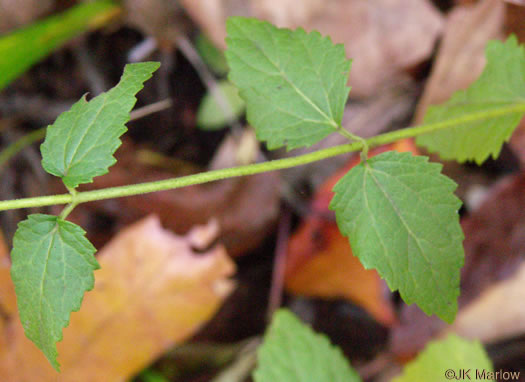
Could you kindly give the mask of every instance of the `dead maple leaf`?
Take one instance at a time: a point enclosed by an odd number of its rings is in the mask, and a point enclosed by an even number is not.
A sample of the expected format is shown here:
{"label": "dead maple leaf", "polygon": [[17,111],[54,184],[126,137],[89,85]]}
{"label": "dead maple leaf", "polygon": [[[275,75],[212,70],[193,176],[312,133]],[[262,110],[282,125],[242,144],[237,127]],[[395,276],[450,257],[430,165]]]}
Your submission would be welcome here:
{"label": "dead maple leaf", "polygon": [[194,245],[201,246],[211,226],[198,228],[186,237],[176,236],[162,228],[157,217],[149,217],[124,230],[99,252],[98,259],[102,269],[95,271],[95,289],[86,294],[80,311],[72,314],[70,324],[64,331],[64,340],[58,344],[59,360],[62,372],[58,374],[53,370],[41,352],[24,335],[19,319],[14,316],[7,328],[8,337],[7,360],[9,372],[3,376],[3,381],[34,381],[37,375],[40,382],[72,381],[125,381],[146,366],[172,346],[183,341],[193,334],[214,314],[234,285],[228,278],[234,271],[234,266],[223,247],[219,245],[203,253],[194,253]]}
{"label": "dead maple leaf", "polygon": [[[337,227],[335,219],[326,217],[331,215],[328,206],[333,194],[332,190],[336,182],[350,169],[359,162],[358,157],[354,157],[345,167],[327,180],[317,193],[311,205],[313,213],[306,217],[290,241],[288,249],[285,279],[285,286],[289,292],[296,294],[329,298],[345,298],[367,310],[377,321],[389,326],[396,322],[390,301],[386,295],[384,285],[379,276],[375,270],[366,270],[357,257],[353,256],[348,239],[341,234]],[[411,140],[405,140],[392,145],[373,150],[372,155],[389,150],[408,151],[417,152],[415,147]]]}

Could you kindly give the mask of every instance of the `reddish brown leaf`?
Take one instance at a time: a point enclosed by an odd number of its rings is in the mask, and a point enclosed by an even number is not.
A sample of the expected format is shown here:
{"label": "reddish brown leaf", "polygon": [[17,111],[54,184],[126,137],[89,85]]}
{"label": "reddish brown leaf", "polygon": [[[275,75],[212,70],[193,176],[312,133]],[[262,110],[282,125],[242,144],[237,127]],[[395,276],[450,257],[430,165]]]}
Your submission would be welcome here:
{"label": "reddish brown leaf", "polygon": [[[285,281],[286,287],[291,293],[330,298],[343,297],[366,309],[377,321],[390,326],[395,320],[390,302],[385,292],[385,287],[376,271],[364,269],[357,257],[353,256],[348,240],[339,231],[333,216],[327,207],[333,195],[332,189],[336,182],[351,168],[360,161],[356,156],[341,170],[327,180],[317,193],[311,204],[313,213],[306,217],[290,241],[288,251]],[[372,151],[372,155],[391,149],[417,152],[411,140],[406,140],[393,145],[380,148]]]}

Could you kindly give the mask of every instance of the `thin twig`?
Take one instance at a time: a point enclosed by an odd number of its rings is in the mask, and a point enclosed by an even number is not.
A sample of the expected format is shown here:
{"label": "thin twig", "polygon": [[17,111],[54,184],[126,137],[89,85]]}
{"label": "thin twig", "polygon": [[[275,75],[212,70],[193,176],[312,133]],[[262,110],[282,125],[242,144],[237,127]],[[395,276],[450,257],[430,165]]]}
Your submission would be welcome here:
{"label": "thin twig", "polygon": [[281,306],[285,272],[287,248],[288,238],[289,240],[291,214],[289,210],[285,209],[280,220],[277,235],[276,245],[272,278],[267,314],[267,320],[270,321],[274,312]]}
{"label": "thin twig", "polygon": [[191,43],[185,36],[178,36],[176,43],[177,46],[185,57],[192,65],[196,71],[202,82],[219,106],[233,128],[237,130],[241,129],[241,125],[236,118],[231,107],[224,94],[220,89],[215,78],[202,60],[200,56]]}
{"label": "thin twig", "polygon": [[[19,139],[7,146],[4,150],[0,151],[0,174],[1,174],[8,161],[18,154],[22,150],[32,144],[44,139],[46,133],[47,127],[45,127],[33,131],[23,136]],[[134,121],[160,111],[167,109],[172,106],[173,103],[171,99],[165,99],[137,109],[131,112],[130,117],[130,121]]]}

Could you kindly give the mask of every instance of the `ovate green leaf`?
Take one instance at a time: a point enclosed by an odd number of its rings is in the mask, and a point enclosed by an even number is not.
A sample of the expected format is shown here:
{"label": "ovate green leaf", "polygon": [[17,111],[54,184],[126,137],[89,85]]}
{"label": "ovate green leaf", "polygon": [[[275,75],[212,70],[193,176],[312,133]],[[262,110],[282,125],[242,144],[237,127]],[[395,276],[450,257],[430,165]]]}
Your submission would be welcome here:
{"label": "ovate green leaf", "polygon": [[275,313],[271,325],[264,338],[264,342],[258,350],[258,366],[254,373],[255,382],[358,382],[362,380],[351,367],[339,348],[332,345],[327,337],[316,333],[310,328],[301,322],[288,310],[282,309]]}
{"label": "ovate green leaf", "polygon": [[307,33],[302,29],[292,30],[275,28],[272,24],[255,19],[232,17],[227,22],[227,50],[226,55],[231,72],[229,78],[240,90],[240,94],[247,104],[247,119],[254,126],[258,138],[267,142],[268,148],[273,149],[286,145],[290,149],[314,144],[336,130],[340,126],[345,105],[350,89],[346,86],[350,68],[350,61],[346,59],[344,47],[340,45],[334,45],[328,37],[323,37],[317,32]]}
{"label": "ovate green leaf", "polygon": [[442,105],[429,107],[424,119],[424,123],[445,123],[449,120],[461,119],[454,127],[438,130],[418,137],[416,142],[433,152],[438,152],[443,159],[454,159],[460,162],[472,160],[479,164],[483,163],[491,154],[494,159],[499,155],[503,143],[509,139],[525,112],[525,51],[523,46],[519,46],[516,38],[512,35],[506,42],[492,41],[488,43],[486,50],[487,63],[481,76],[467,90],[456,92],[449,101]]}
{"label": "ovate green leaf", "polygon": [[[391,382],[440,382],[450,380],[497,380],[492,374],[493,367],[482,345],[479,341],[469,341],[453,335],[449,335],[446,339],[429,343],[416,359],[406,365],[401,376],[396,378]],[[460,374],[466,371],[466,375]]]}
{"label": "ovate green leaf", "polygon": [[[213,130],[221,128],[229,122],[231,122],[231,117],[238,118],[245,109],[245,104],[238,94],[238,89],[228,81],[220,81],[217,85],[217,91],[224,102],[224,106],[220,104],[215,96],[209,92],[205,95],[200,104],[197,116],[197,122],[198,126],[206,130]],[[230,113],[229,114],[225,108],[229,108]]]}
{"label": "ovate green leaf", "polygon": [[54,368],[58,370],[56,343],[62,339],[62,329],[68,325],[71,311],[77,311],[80,307],[84,292],[93,288],[94,284],[93,271],[99,267],[94,255],[95,249],[85,237],[85,232],[78,226],[52,215],[35,214],[19,224],[14,239],[11,274],[15,287],[20,318],[27,337],[42,350]]}
{"label": "ovate green leaf", "polygon": [[126,65],[123,76],[118,84],[108,92],[99,95],[88,102],[84,97],[74,104],[69,111],[62,113],[57,119],[54,124],[48,127],[45,141],[41,147],[43,168],[49,173],[61,177],[66,186],[74,188],[80,184],[92,182],[93,178],[108,172],[108,167],[115,163],[114,153],[121,143],[119,138],[126,130],[125,123],[130,119],[130,112],[136,101],[135,94],[142,89],[144,83],[160,65],[156,61]]}
{"label": "ovate green leaf", "polygon": [[6,35],[0,38],[0,90],[40,60],[72,38],[84,32],[98,28],[105,24],[120,12],[119,8],[114,2],[107,0],[97,1],[79,4],[62,13]]}
{"label": "ovate green leaf", "polygon": [[457,311],[457,298],[459,294],[459,274],[464,258],[462,243],[463,234],[459,224],[458,210],[462,202],[452,193],[457,186],[454,182],[440,173],[441,165],[427,162],[426,157],[391,151],[374,157],[356,166],[339,181],[334,188],[335,195],[330,204],[330,209],[335,210],[338,227],[344,235],[349,237],[353,252],[367,269],[376,268],[392,290],[398,290],[406,304],[416,303],[427,314],[436,314],[447,322],[452,322]]}

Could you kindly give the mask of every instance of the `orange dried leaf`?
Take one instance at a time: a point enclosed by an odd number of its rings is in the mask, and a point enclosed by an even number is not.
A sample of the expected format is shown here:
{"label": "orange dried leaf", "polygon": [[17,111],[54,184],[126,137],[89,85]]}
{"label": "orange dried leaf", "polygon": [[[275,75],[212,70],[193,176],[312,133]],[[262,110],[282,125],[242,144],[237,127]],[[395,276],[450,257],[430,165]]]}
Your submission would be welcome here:
{"label": "orange dried leaf", "polygon": [[35,375],[39,375],[39,381],[112,381],[125,380],[141,370],[168,349],[192,335],[214,314],[233,287],[233,282],[227,278],[234,272],[234,266],[222,246],[216,246],[204,253],[194,254],[192,237],[205,237],[209,227],[200,227],[201,232],[192,232],[186,237],[179,237],[162,228],[157,218],[149,217],[124,230],[101,251],[98,257],[101,269],[95,272],[95,289],[86,294],[81,310],[72,314],[70,325],[64,331],[64,340],[58,344],[59,358],[62,371],[60,375],[56,373],[35,346],[26,339],[18,319],[12,320],[11,331],[12,339],[9,357],[11,372],[7,381],[34,380]]}
{"label": "orange dried leaf", "polygon": [[4,315],[10,315],[16,311],[16,300],[13,283],[12,283],[10,275],[10,260],[8,254],[8,249],[6,244],[2,233],[0,231],[0,312]]}
{"label": "orange dried leaf", "polygon": [[[328,206],[333,195],[332,188],[342,176],[359,162],[359,157],[355,156],[341,170],[331,177],[322,185],[312,201],[312,209],[315,213],[307,217],[293,236],[289,244],[286,267],[285,286],[289,292],[297,294],[329,298],[345,298],[367,310],[377,321],[387,325],[392,325],[396,320],[389,300],[383,292],[383,283],[375,270],[365,270],[358,258],[353,255],[348,240],[339,232],[335,220],[326,218],[330,213]],[[412,139],[407,139],[372,150],[371,156],[390,150],[394,150],[402,152],[408,151],[418,154]]]}

